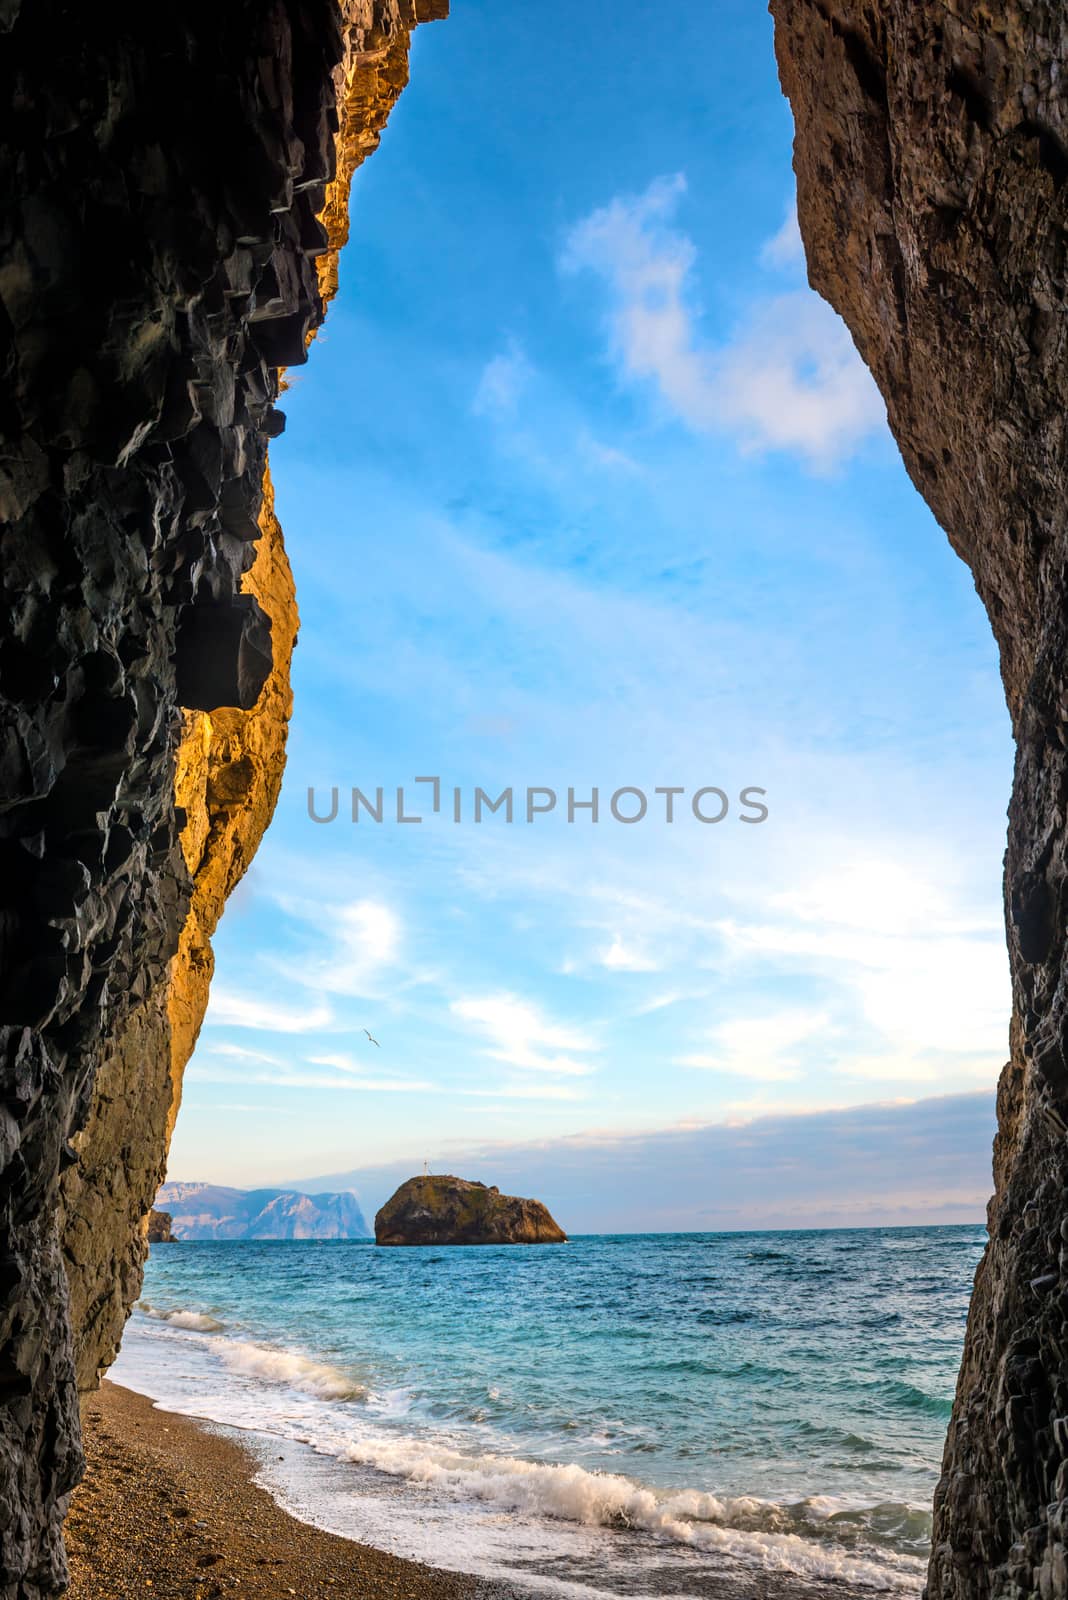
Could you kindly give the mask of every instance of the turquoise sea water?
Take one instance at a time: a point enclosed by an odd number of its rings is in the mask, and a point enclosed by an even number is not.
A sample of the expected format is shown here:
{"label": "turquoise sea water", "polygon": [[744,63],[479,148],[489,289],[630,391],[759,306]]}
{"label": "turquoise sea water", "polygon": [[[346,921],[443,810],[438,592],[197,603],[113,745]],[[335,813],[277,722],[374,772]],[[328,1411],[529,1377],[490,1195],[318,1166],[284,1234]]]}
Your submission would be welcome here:
{"label": "turquoise sea water", "polygon": [[402,1554],[502,1579],[518,1588],[577,1594],[717,1594],[732,1573],[747,1594],[786,1577],[841,1592],[920,1593],[934,1489],[983,1228],[948,1228],[588,1237],[557,1247],[382,1250],[365,1243],[189,1243],[154,1248],[114,1377],[172,1408],[265,1435],[264,1475],[280,1499],[306,1518]]}

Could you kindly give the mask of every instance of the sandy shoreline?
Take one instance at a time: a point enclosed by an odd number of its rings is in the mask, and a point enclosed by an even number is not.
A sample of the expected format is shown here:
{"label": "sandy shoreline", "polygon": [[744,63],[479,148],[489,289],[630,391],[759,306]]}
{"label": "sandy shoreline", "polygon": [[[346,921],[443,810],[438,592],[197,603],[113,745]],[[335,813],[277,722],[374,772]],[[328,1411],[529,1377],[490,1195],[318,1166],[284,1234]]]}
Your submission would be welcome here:
{"label": "sandy shoreline", "polygon": [[[73,1498],[65,1530],[71,1573],[70,1600],[215,1600],[230,1593],[254,1600],[486,1600],[535,1600],[542,1591],[515,1582],[483,1580],[396,1557],[295,1519],[255,1482],[266,1440],[154,1408],[149,1398],[105,1380],[100,1391],[84,1400],[82,1415],[87,1471]],[[734,1567],[693,1577],[684,1592],[698,1600],[875,1600],[887,1591]],[[612,1600],[621,1593],[609,1575],[590,1571],[584,1578],[590,1590]],[[660,1592],[642,1585],[627,1596]],[[663,1593],[679,1593],[677,1585],[669,1582]]]}
{"label": "sandy shoreline", "polygon": [[226,1434],[186,1418],[154,1409],[149,1399],[107,1382],[82,1407],[88,1472],[74,1497],[65,1529],[72,1577],[69,1600],[146,1600],[209,1600],[232,1592],[256,1600],[356,1600],[504,1600],[504,1589],[400,1559],[296,1521],[252,1480],[258,1468],[253,1451]]}

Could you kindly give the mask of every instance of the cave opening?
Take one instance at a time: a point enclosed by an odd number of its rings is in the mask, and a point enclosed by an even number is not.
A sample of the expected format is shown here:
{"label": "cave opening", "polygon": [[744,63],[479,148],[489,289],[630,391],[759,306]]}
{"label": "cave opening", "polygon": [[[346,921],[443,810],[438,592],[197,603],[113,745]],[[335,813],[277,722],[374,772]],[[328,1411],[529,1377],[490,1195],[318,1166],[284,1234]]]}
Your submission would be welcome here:
{"label": "cave opening", "polygon": [[[262,1200],[385,1196],[419,1149],[426,1181],[457,1159],[539,1183],[573,1234],[602,1241],[498,1277],[486,1327],[515,1305],[562,1356],[552,1376],[574,1416],[589,1416],[576,1458],[529,1462],[508,1430],[506,1387],[484,1377],[460,1320],[449,1337],[471,1370],[449,1369],[499,1448],[480,1469],[486,1499],[578,1524],[643,1428],[667,1452],[601,1503],[603,1523],[701,1545],[706,1523],[733,1558],[826,1531],[783,1509],[868,1483],[817,1452],[821,1483],[797,1484],[787,1457],[832,1427],[868,1389],[876,1446],[899,1462],[898,1519],[930,1496],[966,1290],[881,1311],[922,1330],[927,1362],[883,1389],[879,1341],[858,1337],[840,1416],[812,1373],[746,1394],[690,1384],[689,1417],[638,1415],[624,1351],[602,1329],[601,1391],[572,1386],[585,1361],[562,1330],[657,1250],[693,1287],[716,1255],[719,1297],[690,1300],[674,1319],[682,1362],[758,1320],[770,1361],[786,1230],[821,1278],[869,1269],[838,1236],[878,1219],[872,1249],[953,1251],[954,1273],[979,1257],[992,1072],[1010,1002],[991,871],[1011,742],[992,708],[999,664],[1016,747],[1004,896],[1012,980],[1011,1060],[1001,1076],[990,1241],[979,1270],[931,1535],[931,1600],[1064,1593],[1062,44],[1048,4],[1023,29],[961,13],[774,0],[778,69],[796,125],[770,83],[771,24],[739,3],[677,20],[670,59],[635,51],[611,13],[559,20],[548,121],[542,30],[529,12],[476,5],[414,39],[418,86],[399,99],[416,25],[442,20],[439,0],[281,0],[100,22],[44,0],[11,0],[5,86],[1,1586],[15,1600],[53,1593],[65,1578],[61,1519],[81,1466],[76,1395],[110,1365],[141,1280],[148,1213],[175,1133],[169,1176]],[[356,1353],[292,1349],[294,1324],[240,1342],[214,1310],[169,1303],[199,1259],[158,1253],[123,1362],[179,1338],[254,1385],[282,1383],[304,1409],[378,1402],[396,1350],[356,1377]],[[693,1453],[688,1429],[787,1406],[767,1448],[779,1522],[751,1511],[752,1487],[724,1445],[721,1501],[673,1500]],[[918,1585],[926,1532],[866,1522],[833,1557],[862,1585],[878,1563]],[[426,1435],[364,1439],[361,1464],[398,1480],[463,1475]],[[355,831],[313,829],[303,798],[314,786],[408,798]],[[712,827],[695,806],[624,810],[616,797],[759,794],[759,827]],[[354,171],[352,277],[315,354],[314,380],[300,366],[337,281]],[[416,1292],[388,1252],[362,1251],[382,1299]],[[462,794],[542,796],[523,822]],[[483,1292],[477,1269],[449,1269],[458,1304]],[[277,1288],[297,1256],[248,1255]],[[217,1309],[234,1257],[194,1288]],[[917,1244],[909,1230],[917,1207],[946,1237]],[[994,625],[999,663],[969,590],[972,578]],[[590,1553],[541,1547],[577,1572]],[[411,1373],[426,1373],[428,1350],[403,1346]]]}

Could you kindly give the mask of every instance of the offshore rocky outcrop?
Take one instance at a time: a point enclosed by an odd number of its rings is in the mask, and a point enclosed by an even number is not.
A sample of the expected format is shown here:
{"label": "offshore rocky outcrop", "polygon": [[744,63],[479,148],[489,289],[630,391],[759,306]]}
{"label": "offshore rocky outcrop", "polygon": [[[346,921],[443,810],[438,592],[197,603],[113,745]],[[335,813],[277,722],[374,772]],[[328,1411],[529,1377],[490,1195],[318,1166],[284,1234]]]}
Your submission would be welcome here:
{"label": "offshore rocky outcrop", "polygon": [[566,1243],[567,1237],[540,1201],[502,1195],[498,1188],[448,1175],[419,1175],[404,1182],[375,1217],[375,1240],[381,1246],[540,1244]]}
{"label": "offshore rocky outcrop", "polygon": [[172,1229],[173,1219],[169,1213],[154,1208],[149,1212],[146,1222],[146,1243],[150,1245],[177,1242]]}
{"label": "offshore rocky outcrop", "polygon": [[1068,285],[1068,14],[1059,0],[772,0],[780,76],[795,113],[799,213],[812,283],[841,312],[880,386],[909,473],[972,572],[996,635],[1017,750],[1005,869],[1005,901],[1014,1002],[1009,1061],[1000,1080],[989,1245],[978,1273],[936,1508],[929,1600],[1058,1600],[1068,1594],[1068,726]]}
{"label": "offshore rocky outcrop", "polygon": [[284,424],[276,404],[282,368],[302,362],[332,281],[351,167],[368,151],[403,81],[409,28],[445,10],[441,0],[243,0],[226,5],[70,7],[57,0],[0,0],[0,184],[0,433],[0,1461],[0,1598],[26,1600],[57,1592],[65,1575],[60,1523],[80,1466],[74,1341],[87,1382],[113,1353],[121,1321],[139,1287],[146,1217],[162,1169],[184,1063],[204,1011],[214,922],[271,812],[280,776],[288,687],[284,670],[296,623],[283,550],[264,490],[267,442]]}

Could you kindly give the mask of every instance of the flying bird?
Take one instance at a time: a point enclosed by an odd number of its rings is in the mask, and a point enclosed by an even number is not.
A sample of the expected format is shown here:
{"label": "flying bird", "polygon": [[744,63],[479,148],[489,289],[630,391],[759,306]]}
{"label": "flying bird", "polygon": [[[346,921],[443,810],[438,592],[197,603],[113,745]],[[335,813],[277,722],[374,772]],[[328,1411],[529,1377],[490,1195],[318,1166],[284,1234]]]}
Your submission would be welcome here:
{"label": "flying bird", "polygon": [[379,1042],[365,1027],[363,1030],[371,1043],[380,1048]]}

